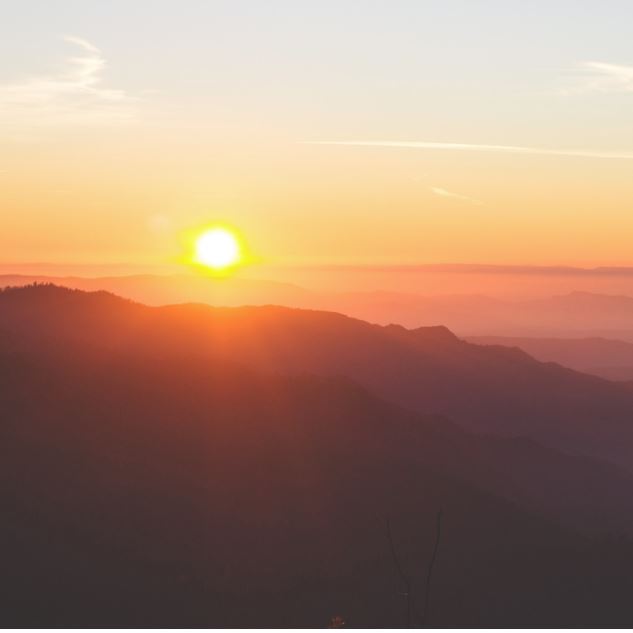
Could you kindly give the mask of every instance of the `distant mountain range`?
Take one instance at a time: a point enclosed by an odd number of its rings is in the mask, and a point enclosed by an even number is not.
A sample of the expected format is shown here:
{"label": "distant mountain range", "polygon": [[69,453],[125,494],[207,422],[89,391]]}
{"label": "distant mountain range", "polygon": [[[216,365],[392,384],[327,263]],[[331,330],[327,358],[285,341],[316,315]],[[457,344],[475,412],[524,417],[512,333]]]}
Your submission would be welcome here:
{"label": "distant mountain range", "polygon": [[434,324],[444,324],[461,336],[490,335],[570,338],[574,337],[601,336],[633,341],[633,298],[626,296],[616,296],[577,292],[540,299],[522,300],[504,300],[478,295],[453,295],[421,296],[382,292],[378,293],[352,293],[338,297],[336,301],[336,309],[341,312],[380,323],[396,323],[410,327]]}
{"label": "distant mountain range", "polygon": [[[5,625],[92,626],[321,626],[338,613],[355,626],[406,626],[406,606],[385,531],[389,522],[397,554],[413,586],[412,622],[419,625],[427,566],[433,545],[436,513],[442,509],[441,542],[427,622],[432,626],[555,626],[628,623],[633,545],[625,538],[606,537],[607,532],[630,533],[633,528],[632,476],[627,470],[592,458],[567,455],[566,450],[622,459],[630,453],[630,393],[617,385],[536,361],[516,350],[480,347],[458,340],[445,327],[414,330],[372,325],[336,314],[275,308],[216,309],[197,305],[150,308],[109,295],[38,286],[0,292],[0,398],[3,414],[0,429],[0,500],[4,509],[0,547],[6,581],[0,602],[0,618]],[[455,421],[480,430],[489,427],[502,436],[472,434],[444,417],[423,411],[478,413]],[[556,450],[520,436],[537,436]]]}
{"label": "distant mountain range", "polygon": [[201,302],[226,306],[271,304],[290,305],[297,303],[309,303],[309,298],[313,293],[294,284],[271,281],[243,279],[235,277],[208,277],[200,275],[175,274],[169,275],[152,275],[148,274],[120,276],[97,277],[25,275],[12,275],[0,275],[0,288],[10,286],[20,286],[36,283],[51,283],[66,287],[90,291],[103,290],[150,305],[164,305],[172,303]]}
{"label": "distant mountain range", "polygon": [[187,275],[144,275],[91,278],[73,277],[48,277],[24,275],[0,275],[0,287],[23,285],[36,282],[49,283],[90,291],[103,290],[150,305],[197,302],[217,306],[272,305],[333,311],[383,325],[394,323],[413,328],[423,326],[444,325],[460,336],[499,336],[545,338],[572,338],[601,337],[633,342],[633,297],[582,292],[575,292],[538,299],[502,299],[472,294],[444,294],[428,295],[388,291],[338,292],[310,291],[295,284],[253,279],[221,278]]}
{"label": "distant mountain range", "polygon": [[616,381],[633,381],[633,343],[596,337],[584,338],[541,338],[489,336],[467,337],[470,342],[483,345],[499,345],[520,348],[535,358],[545,362],[554,362],[587,373],[592,374]]}

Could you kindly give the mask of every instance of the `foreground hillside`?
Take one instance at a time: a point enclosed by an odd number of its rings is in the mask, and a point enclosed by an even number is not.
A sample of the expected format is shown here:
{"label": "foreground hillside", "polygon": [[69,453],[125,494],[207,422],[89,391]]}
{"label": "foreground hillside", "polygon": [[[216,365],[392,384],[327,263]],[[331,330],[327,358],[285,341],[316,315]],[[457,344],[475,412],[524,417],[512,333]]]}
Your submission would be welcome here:
{"label": "foreground hillside", "polygon": [[[150,309],[108,296],[44,287],[10,291],[0,294],[0,390],[3,414],[0,449],[0,496],[5,510],[1,543],[5,582],[0,613],[5,625],[92,626],[237,626],[323,626],[333,614],[342,614],[356,626],[404,626],[405,608],[386,533],[386,519],[390,520],[397,550],[415,591],[414,620],[419,621],[424,580],[433,544],[436,511],[443,509],[443,531],[427,622],[433,626],[628,625],[628,596],[633,588],[633,547],[625,537],[615,540],[597,530],[630,531],[630,477],[616,468],[543,448],[530,441],[470,436],[445,419],[405,411],[374,396],[345,377],[297,375],[289,351],[270,336],[279,320],[296,346],[308,333],[275,310],[215,312],[195,307]],[[249,345],[261,360],[269,352],[271,373],[243,366]],[[446,345],[453,339],[448,332],[428,331],[428,339]],[[335,352],[325,326],[319,341],[323,354]],[[366,344],[345,329],[340,340]],[[206,339],[197,327],[199,319],[206,320]],[[326,320],[339,317],[307,313]]]}

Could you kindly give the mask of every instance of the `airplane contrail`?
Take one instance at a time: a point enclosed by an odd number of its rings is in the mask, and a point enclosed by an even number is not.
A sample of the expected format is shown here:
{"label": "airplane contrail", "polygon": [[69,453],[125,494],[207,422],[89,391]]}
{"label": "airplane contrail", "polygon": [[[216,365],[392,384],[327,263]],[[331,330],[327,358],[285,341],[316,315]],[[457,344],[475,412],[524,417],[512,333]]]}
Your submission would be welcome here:
{"label": "airplane contrail", "polygon": [[577,150],[555,149],[521,146],[503,145],[473,144],[419,141],[356,141],[327,140],[323,141],[303,141],[307,144],[321,145],[399,148],[436,150],[446,150],[480,152],[489,152],[508,153],[522,155],[563,156],[572,157],[633,160],[633,152],[615,152],[584,150]]}

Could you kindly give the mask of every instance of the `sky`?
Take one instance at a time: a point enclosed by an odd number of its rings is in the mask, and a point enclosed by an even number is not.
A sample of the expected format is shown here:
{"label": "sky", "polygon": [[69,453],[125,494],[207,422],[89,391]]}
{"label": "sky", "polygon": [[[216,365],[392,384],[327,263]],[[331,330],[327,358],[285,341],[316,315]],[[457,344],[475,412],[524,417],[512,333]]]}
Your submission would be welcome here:
{"label": "sky", "polygon": [[0,1],[0,264],[42,262],[160,268],[181,261],[184,235],[217,221],[237,228],[257,262],[279,265],[402,265],[449,263],[594,266],[633,265],[633,51],[631,2],[447,0],[332,1],[68,1]]}

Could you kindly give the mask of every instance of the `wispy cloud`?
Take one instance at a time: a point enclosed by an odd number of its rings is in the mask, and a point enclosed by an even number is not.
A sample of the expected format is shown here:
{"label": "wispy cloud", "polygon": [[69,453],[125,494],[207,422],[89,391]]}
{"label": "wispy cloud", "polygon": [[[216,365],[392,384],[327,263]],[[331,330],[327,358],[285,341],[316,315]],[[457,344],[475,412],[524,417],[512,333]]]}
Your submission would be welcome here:
{"label": "wispy cloud", "polygon": [[633,66],[623,65],[594,61],[587,61],[579,64],[577,69],[576,76],[572,84],[562,91],[566,94],[573,94],[593,92],[608,93],[633,93]]}
{"label": "wispy cloud", "polygon": [[123,90],[104,87],[102,74],[107,62],[100,50],[87,40],[73,36],[65,36],[64,41],[76,47],[78,53],[65,59],[66,68],[58,73],[37,75],[0,86],[0,129],[24,132],[58,126],[79,125],[110,125],[128,122],[135,118],[137,99]]}
{"label": "wispy cloud", "polygon": [[521,146],[453,143],[424,141],[396,141],[384,140],[362,141],[334,140],[324,141],[303,141],[308,144],[321,145],[371,147],[420,149],[425,150],[445,150],[471,152],[492,152],[523,155],[559,156],[589,158],[633,160],[633,152],[617,152],[586,150],[578,150],[556,149]]}
{"label": "wispy cloud", "polygon": [[461,194],[449,191],[443,188],[437,187],[430,187],[430,191],[437,196],[445,198],[449,198],[458,200],[466,202],[479,206],[483,204],[480,200]]}

